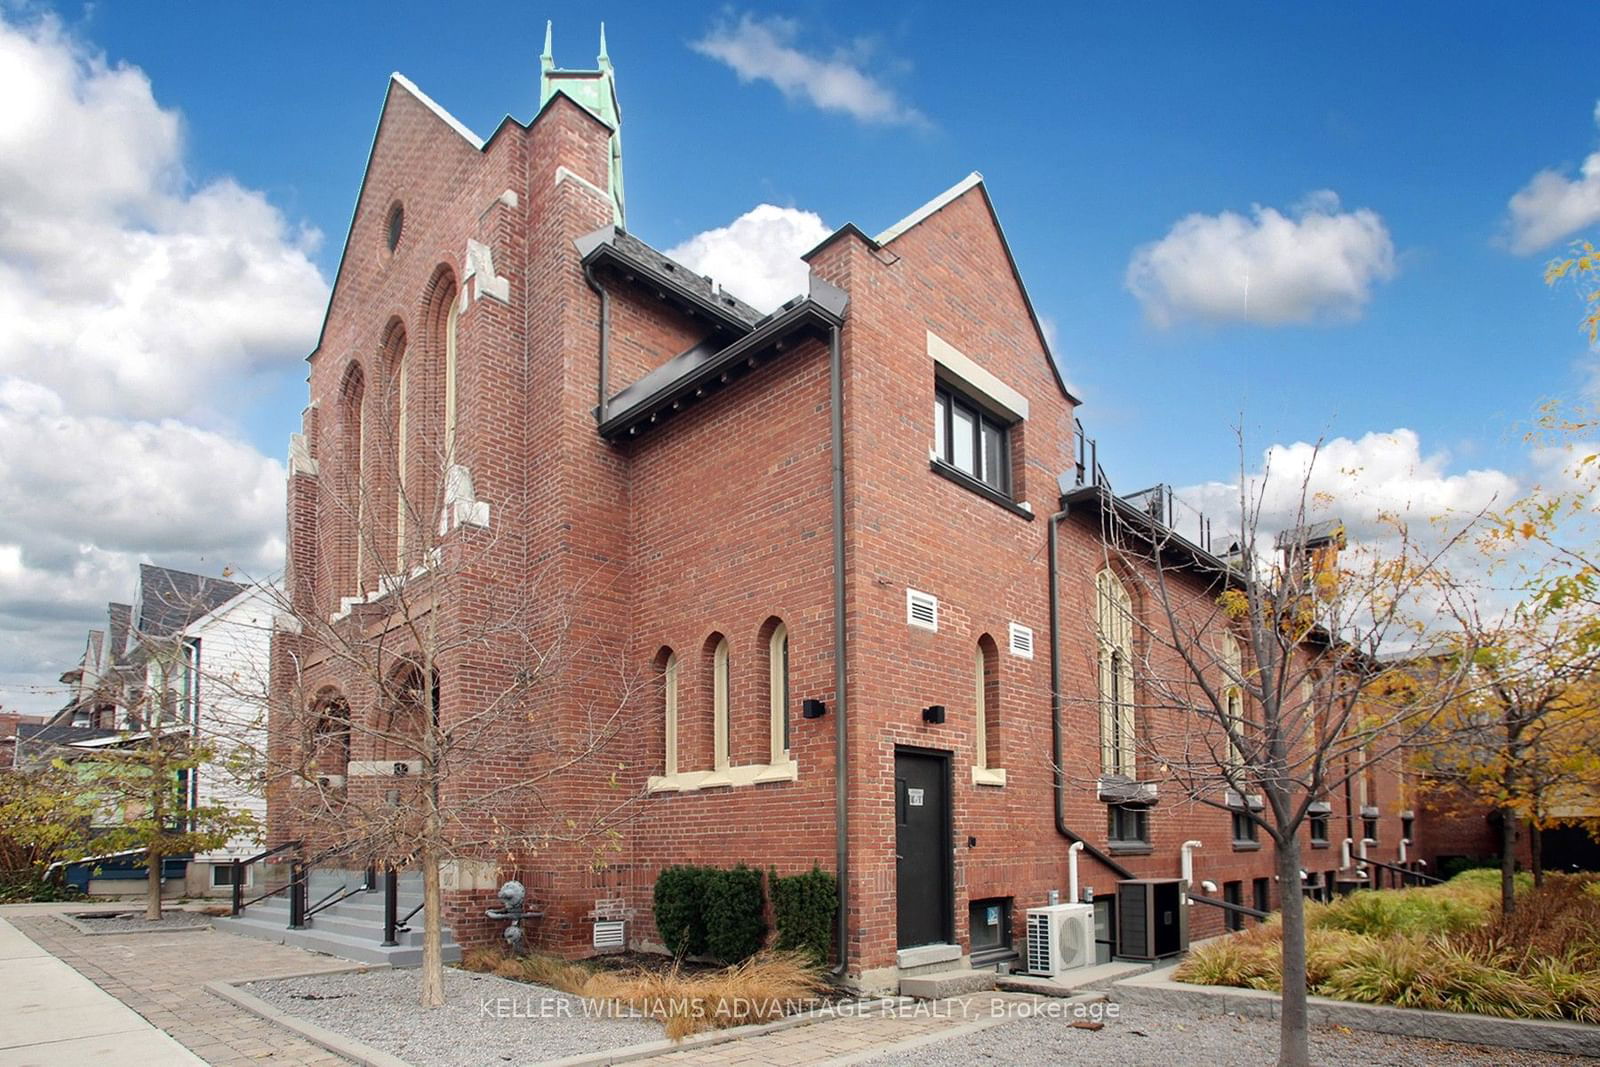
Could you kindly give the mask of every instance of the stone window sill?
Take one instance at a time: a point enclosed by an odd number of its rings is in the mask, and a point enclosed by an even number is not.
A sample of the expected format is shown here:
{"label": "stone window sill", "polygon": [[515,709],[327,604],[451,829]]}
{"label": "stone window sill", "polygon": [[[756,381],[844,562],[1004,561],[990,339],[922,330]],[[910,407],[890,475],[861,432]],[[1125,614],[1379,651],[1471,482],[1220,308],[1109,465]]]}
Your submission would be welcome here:
{"label": "stone window sill", "polygon": [[983,768],[975,766],[972,769],[972,783],[977,786],[1004,787],[1006,783],[1006,770],[997,768]]}
{"label": "stone window sill", "polygon": [[1329,848],[1330,844],[1327,842],[1322,842],[1312,841],[1309,846],[1313,849],[1325,850]]}
{"label": "stone window sill", "polygon": [[791,760],[785,763],[735,766],[712,770],[680,772],[670,775],[648,777],[647,793],[689,792],[722,787],[741,787],[773,782],[797,781],[798,777],[798,764]]}
{"label": "stone window sill", "polygon": [[1260,842],[1252,841],[1236,841],[1232,842],[1232,847],[1234,851],[1258,851],[1262,847]]}
{"label": "stone window sill", "polygon": [[1108,851],[1114,855],[1144,855],[1153,853],[1153,846],[1147,843],[1133,842],[1122,843],[1112,842],[1108,844]]}

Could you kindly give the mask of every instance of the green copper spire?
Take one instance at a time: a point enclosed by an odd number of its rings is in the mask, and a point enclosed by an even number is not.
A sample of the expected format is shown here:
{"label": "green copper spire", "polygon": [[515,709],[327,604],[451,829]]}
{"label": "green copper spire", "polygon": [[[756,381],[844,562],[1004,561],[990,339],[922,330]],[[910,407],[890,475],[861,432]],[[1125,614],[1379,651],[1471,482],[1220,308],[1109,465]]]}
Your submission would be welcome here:
{"label": "green copper spire", "polygon": [[596,70],[568,70],[555,67],[552,45],[552,25],[547,21],[544,49],[540,57],[540,84],[539,107],[543,108],[556,93],[560,92],[587,110],[613,131],[610,140],[610,192],[613,202],[614,223],[625,227],[625,206],[623,183],[621,129],[621,114],[616,90],[614,69],[608,54],[604,24],[600,28],[600,42]]}

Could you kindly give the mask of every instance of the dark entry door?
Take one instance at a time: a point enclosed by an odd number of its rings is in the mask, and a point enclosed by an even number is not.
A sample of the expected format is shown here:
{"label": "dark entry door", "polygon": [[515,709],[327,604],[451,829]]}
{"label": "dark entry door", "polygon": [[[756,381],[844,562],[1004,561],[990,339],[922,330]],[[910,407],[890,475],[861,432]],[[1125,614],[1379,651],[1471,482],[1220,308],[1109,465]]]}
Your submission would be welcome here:
{"label": "dark entry door", "polygon": [[951,832],[948,781],[948,755],[898,750],[895,757],[896,799],[897,900],[898,947],[906,948],[951,940]]}

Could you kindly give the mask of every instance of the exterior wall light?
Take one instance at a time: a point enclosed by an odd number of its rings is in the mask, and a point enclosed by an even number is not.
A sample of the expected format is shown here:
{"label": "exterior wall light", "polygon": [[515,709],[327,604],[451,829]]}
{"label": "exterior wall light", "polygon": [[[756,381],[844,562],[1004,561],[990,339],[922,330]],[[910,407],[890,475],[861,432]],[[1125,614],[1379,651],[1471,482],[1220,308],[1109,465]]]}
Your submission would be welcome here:
{"label": "exterior wall light", "polygon": [[932,705],[922,709],[922,718],[925,723],[934,724],[943,724],[945,721],[945,706],[941,705]]}
{"label": "exterior wall light", "polygon": [[818,699],[804,699],[802,706],[802,714],[804,719],[817,719],[825,716],[827,711],[825,702]]}

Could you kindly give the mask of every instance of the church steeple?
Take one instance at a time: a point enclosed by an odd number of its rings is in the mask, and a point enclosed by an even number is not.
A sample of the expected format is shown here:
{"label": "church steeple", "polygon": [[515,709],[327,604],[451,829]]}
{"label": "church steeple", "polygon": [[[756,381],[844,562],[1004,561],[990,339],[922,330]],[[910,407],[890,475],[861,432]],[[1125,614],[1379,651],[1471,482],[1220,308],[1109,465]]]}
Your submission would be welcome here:
{"label": "church steeple", "polygon": [[541,110],[558,91],[587,110],[613,131],[610,140],[610,191],[613,202],[614,223],[625,228],[625,206],[622,163],[621,114],[616,89],[614,68],[608,54],[604,24],[600,26],[599,52],[594,70],[568,70],[555,67],[552,44],[552,24],[547,22],[544,49],[540,56],[540,82],[539,105]]}

